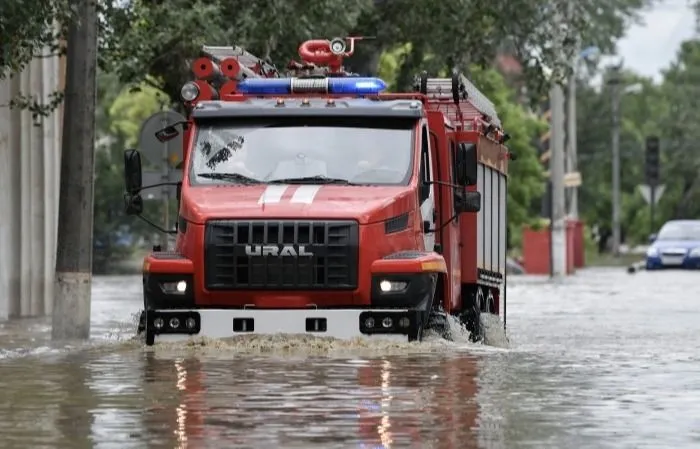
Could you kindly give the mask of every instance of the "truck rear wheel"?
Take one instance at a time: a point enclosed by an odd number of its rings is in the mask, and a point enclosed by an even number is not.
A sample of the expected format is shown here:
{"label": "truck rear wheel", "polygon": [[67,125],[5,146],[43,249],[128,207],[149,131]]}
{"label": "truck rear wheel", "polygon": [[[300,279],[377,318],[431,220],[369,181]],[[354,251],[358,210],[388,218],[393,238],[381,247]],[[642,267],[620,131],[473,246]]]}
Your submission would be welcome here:
{"label": "truck rear wheel", "polygon": [[469,333],[469,337],[470,341],[475,342],[483,341],[483,337],[484,331],[481,319],[481,313],[486,311],[488,306],[482,287],[478,286],[470,296],[460,317],[462,323]]}

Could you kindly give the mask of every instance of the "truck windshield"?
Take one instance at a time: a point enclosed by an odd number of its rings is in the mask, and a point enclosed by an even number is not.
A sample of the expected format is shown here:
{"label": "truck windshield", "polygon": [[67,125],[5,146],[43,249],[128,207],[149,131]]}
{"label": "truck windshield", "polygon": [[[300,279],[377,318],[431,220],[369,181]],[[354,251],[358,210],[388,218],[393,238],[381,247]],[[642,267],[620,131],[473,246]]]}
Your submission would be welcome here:
{"label": "truck windshield", "polygon": [[700,240],[700,221],[696,222],[680,223],[668,223],[663,226],[660,231],[657,240]]}
{"label": "truck windshield", "polygon": [[416,119],[331,117],[267,117],[251,119],[207,119],[198,122],[198,130],[190,165],[191,184],[242,184],[275,183],[371,185],[408,185],[412,171],[413,130]]}

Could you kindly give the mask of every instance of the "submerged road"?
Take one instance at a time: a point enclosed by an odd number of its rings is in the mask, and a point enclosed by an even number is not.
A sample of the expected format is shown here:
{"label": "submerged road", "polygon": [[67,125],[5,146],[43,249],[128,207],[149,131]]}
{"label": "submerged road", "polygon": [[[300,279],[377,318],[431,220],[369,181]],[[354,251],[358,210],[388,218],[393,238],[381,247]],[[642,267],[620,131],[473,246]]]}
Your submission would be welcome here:
{"label": "submerged road", "polygon": [[511,347],[507,349],[433,340],[417,345],[353,345],[305,339],[264,338],[213,344],[198,348],[173,345],[147,349],[132,339],[140,296],[140,278],[95,278],[93,313],[93,339],[87,348],[56,348],[49,344],[46,321],[28,321],[0,327],[0,432],[2,449],[51,448],[455,448],[616,448],[700,448],[700,297],[697,273],[674,272],[626,274],[623,269],[585,271],[556,285],[540,278],[510,277],[508,321]]}

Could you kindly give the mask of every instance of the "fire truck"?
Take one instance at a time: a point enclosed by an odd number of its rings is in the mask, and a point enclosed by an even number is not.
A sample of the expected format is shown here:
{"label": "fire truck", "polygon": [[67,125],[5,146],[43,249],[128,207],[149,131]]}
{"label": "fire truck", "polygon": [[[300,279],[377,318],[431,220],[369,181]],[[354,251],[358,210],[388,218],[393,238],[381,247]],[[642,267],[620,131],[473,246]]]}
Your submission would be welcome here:
{"label": "fire truck", "polygon": [[[300,61],[291,61],[283,71],[239,47],[203,47],[202,56],[192,62],[193,80],[184,84],[180,92],[186,118],[155,133],[161,143],[182,135],[183,147],[182,180],[177,182],[178,218],[174,249],[156,246],[143,262],[144,310],[139,328],[148,344],[199,337],[224,338],[247,334],[309,334],[346,339],[358,337],[420,341],[427,329],[434,329],[449,339],[451,316],[463,324],[475,341],[482,337],[481,313],[505,315],[508,160],[515,158],[505,145],[508,139],[492,102],[456,69],[448,78],[431,78],[424,72],[416,76],[412,92],[388,93],[383,79],[348,73],[343,59],[353,54],[357,38],[306,41],[299,48]],[[124,155],[126,213],[143,218],[142,191],[152,186],[143,186],[140,152],[129,148]]]}

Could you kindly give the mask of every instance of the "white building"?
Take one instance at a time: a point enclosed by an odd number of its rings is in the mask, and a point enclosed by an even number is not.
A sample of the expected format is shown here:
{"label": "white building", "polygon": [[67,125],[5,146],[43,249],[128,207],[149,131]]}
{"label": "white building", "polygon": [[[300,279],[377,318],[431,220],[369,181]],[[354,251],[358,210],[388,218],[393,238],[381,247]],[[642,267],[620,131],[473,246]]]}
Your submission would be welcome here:
{"label": "white building", "polygon": [[35,126],[31,111],[10,109],[8,103],[19,93],[33,95],[47,103],[50,93],[63,89],[65,76],[64,58],[36,58],[21,74],[0,81],[0,321],[9,318],[47,315],[51,313],[53,300],[53,282],[55,269],[60,163],[62,111],[57,111],[49,117],[38,119],[39,126]]}

